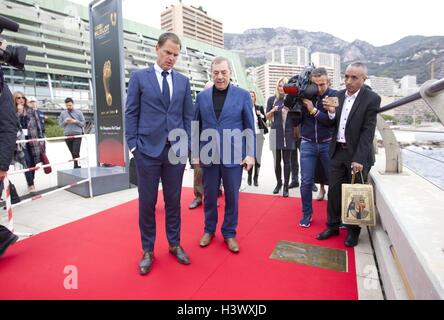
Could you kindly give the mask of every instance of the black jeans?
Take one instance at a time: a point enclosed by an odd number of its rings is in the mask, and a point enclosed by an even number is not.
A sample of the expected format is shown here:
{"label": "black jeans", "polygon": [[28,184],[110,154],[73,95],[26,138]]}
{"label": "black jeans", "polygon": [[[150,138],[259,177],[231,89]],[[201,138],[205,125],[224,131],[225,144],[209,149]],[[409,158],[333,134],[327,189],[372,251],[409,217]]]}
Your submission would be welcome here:
{"label": "black jeans", "polygon": [[290,156],[291,150],[281,150],[277,149],[279,150],[274,150],[275,166],[275,172],[277,183],[277,184],[282,185],[282,170],[281,163],[283,159],[284,165],[284,186],[288,186],[289,184],[291,169],[290,160]]}
{"label": "black jeans", "polygon": [[[70,150],[71,154],[73,159],[81,157],[80,156],[80,150],[82,139],[83,138],[75,138],[73,139],[69,139],[65,140],[69,150]],[[74,161],[74,168],[80,168],[77,161]]]}
{"label": "black jeans", "polygon": [[298,152],[298,148],[295,149],[290,151],[290,157],[291,175],[291,181],[294,182],[292,181],[298,182],[299,180],[299,169]]}

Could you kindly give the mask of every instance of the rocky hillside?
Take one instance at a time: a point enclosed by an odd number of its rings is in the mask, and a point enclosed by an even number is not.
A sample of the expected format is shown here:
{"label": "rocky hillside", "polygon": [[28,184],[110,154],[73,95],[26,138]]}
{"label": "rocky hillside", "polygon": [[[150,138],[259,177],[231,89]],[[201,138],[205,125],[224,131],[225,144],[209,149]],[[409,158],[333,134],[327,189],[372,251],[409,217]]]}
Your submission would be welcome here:
{"label": "rocky hillside", "polygon": [[369,65],[369,75],[384,76],[398,79],[406,75],[416,75],[419,85],[430,78],[430,65],[425,65],[435,57],[435,78],[444,78],[444,36],[427,37],[421,36],[409,36],[389,45],[376,47],[364,41],[357,40],[351,43],[345,41],[327,33],[319,32],[310,32],[299,30],[292,30],[284,28],[249,29],[242,34],[225,34],[225,48],[230,49],[243,50],[247,59],[247,67],[264,64],[266,51],[274,47],[285,45],[299,45],[307,48],[312,52],[318,51],[335,53],[341,55],[343,67],[350,61],[364,61]]}

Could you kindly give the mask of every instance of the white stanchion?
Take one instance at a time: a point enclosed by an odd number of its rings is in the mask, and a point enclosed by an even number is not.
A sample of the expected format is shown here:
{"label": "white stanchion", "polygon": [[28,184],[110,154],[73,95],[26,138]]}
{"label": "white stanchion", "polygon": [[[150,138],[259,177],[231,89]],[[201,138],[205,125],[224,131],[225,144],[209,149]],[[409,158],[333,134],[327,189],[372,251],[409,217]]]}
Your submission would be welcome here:
{"label": "white stanchion", "polygon": [[[14,232],[13,208],[48,196],[56,193],[85,183],[89,183],[89,189],[90,197],[93,197],[92,188],[92,178],[90,161],[89,152],[88,139],[86,135],[78,135],[74,136],[69,136],[50,138],[23,140],[16,141],[18,143],[25,143],[46,141],[67,140],[77,138],[86,138],[87,157],[71,159],[67,161],[58,163],[53,163],[15,171],[6,173],[8,174],[3,178],[6,197],[6,208],[8,219],[8,229]],[[48,167],[52,167],[74,162],[74,161],[85,160],[88,162],[88,178],[68,185],[46,193],[38,195],[26,200],[22,200],[20,203],[12,204],[11,199],[9,176],[27,172],[36,171]],[[31,236],[31,233],[14,233],[19,236]]]}

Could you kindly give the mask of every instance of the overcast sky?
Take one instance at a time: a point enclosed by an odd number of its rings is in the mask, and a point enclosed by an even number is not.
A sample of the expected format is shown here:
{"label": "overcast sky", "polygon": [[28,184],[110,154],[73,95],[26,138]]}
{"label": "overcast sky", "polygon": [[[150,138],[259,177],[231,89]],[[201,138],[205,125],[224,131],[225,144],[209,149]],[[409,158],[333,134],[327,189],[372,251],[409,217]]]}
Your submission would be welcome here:
{"label": "overcast sky", "polygon": [[[349,42],[357,39],[366,41],[376,46],[380,46],[393,43],[408,35],[422,35],[426,36],[439,35],[444,36],[443,18],[444,6],[444,0],[407,0],[403,1],[395,0],[374,0],[370,1],[348,0],[317,0],[313,1],[287,0],[182,0],[185,5],[202,6],[211,17],[222,22],[226,33],[241,33],[250,28],[269,27],[283,27],[315,32],[319,31],[326,32]],[[156,28],[160,28],[160,13],[171,4],[177,4],[179,0],[123,0],[123,12],[124,18],[137,21]],[[70,0],[87,5],[90,0]]]}

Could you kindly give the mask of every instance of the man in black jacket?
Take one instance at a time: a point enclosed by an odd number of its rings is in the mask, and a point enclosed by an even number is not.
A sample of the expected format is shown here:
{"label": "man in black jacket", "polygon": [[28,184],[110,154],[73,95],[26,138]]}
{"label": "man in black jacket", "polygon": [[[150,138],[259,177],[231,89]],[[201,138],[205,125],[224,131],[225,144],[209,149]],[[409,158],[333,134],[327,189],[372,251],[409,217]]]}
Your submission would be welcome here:
{"label": "man in black jacket", "polygon": [[[373,142],[377,119],[377,110],[380,106],[381,98],[367,86],[363,84],[367,78],[367,67],[362,63],[352,63],[346,68],[345,77],[346,89],[339,91],[336,95],[339,99],[339,105],[337,109],[327,103],[330,119],[334,127],[333,139],[330,145],[329,152],[331,163],[329,179],[327,222],[328,229],[317,235],[317,239],[324,240],[339,234],[339,226],[341,222],[341,184],[351,182],[351,172],[362,172],[365,181],[374,162]],[[344,243],[346,247],[353,247],[357,245],[361,227],[347,225],[348,234]]]}
{"label": "man in black jacket", "polygon": [[[8,87],[4,82],[3,72],[0,66],[0,180],[4,179],[11,163],[16,145],[17,129],[17,119],[13,107],[13,97]],[[18,240],[18,237],[11,232],[4,226],[0,225],[0,256],[5,252],[7,248]]]}

